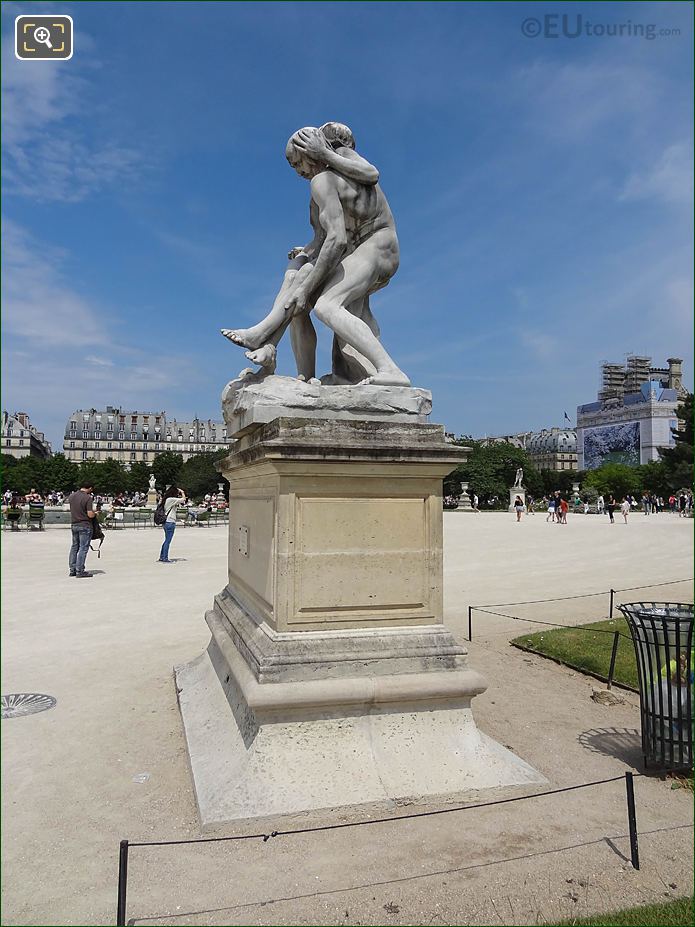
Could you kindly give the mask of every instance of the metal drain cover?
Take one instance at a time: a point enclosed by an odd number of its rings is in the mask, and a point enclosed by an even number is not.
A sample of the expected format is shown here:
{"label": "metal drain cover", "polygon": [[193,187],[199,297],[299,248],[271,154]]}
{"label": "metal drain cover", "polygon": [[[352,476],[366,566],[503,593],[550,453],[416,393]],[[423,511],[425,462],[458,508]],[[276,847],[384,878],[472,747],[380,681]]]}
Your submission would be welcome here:
{"label": "metal drain cover", "polygon": [[45,694],[29,693],[20,693],[16,694],[4,695],[1,698],[1,715],[2,719],[6,719],[28,715],[54,708],[57,702],[56,698]]}

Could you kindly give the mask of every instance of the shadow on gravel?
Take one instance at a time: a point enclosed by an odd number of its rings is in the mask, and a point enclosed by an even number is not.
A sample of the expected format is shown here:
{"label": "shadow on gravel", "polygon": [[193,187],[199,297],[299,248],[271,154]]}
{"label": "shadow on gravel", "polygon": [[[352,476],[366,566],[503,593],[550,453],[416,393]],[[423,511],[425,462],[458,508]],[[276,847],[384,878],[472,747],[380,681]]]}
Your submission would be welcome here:
{"label": "shadow on gravel", "polygon": [[579,734],[578,741],[582,746],[592,752],[617,758],[633,768],[642,771],[643,762],[640,732],[636,729],[620,728],[607,728],[605,729],[593,729]]}

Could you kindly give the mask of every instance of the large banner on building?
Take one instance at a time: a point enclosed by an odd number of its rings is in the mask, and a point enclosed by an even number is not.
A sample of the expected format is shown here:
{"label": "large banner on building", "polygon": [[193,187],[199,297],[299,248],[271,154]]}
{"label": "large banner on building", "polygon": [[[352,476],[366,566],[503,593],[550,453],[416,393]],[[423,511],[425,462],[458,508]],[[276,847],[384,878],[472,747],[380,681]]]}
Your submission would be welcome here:
{"label": "large banner on building", "polygon": [[635,466],[640,465],[640,422],[630,422],[621,424],[612,424],[583,428],[584,469],[590,470],[598,468],[605,463],[617,463]]}

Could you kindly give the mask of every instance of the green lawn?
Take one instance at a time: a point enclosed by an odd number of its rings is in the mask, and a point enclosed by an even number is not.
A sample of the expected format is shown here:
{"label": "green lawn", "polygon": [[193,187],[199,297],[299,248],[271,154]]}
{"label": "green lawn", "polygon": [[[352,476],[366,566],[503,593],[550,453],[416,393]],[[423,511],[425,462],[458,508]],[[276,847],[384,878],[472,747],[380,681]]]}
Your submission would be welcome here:
{"label": "green lawn", "polygon": [[614,681],[638,689],[638,678],[633,646],[625,619],[621,617],[612,620],[603,621],[571,628],[550,629],[517,637],[511,643],[544,655],[554,658],[577,668],[607,677],[609,668],[613,639],[613,635],[604,631],[620,631],[625,637],[620,637],[615,670]]}
{"label": "green lawn", "polygon": [[690,927],[694,922],[693,897],[691,897],[640,907],[631,908],[596,916],[586,919],[579,919],[562,921],[560,925],[594,925],[598,927],[621,927],[626,924],[632,927]]}

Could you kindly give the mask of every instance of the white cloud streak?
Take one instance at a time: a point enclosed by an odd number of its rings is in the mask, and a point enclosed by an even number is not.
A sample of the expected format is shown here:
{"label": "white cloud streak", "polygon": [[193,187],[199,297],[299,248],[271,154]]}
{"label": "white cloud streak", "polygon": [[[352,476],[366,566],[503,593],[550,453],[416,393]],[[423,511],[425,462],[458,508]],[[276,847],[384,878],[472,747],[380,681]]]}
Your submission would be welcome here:
{"label": "white cloud streak", "polygon": [[[89,84],[82,75],[76,62],[22,62],[14,56],[12,35],[7,35],[2,44],[2,97],[3,179],[5,192],[37,201],[76,202],[117,181],[134,180],[148,161],[135,146],[99,136],[93,129],[91,138],[82,119],[79,132],[75,131],[76,120],[90,110]],[[89,42],[88,36],[82,36],[82,43]]]}

